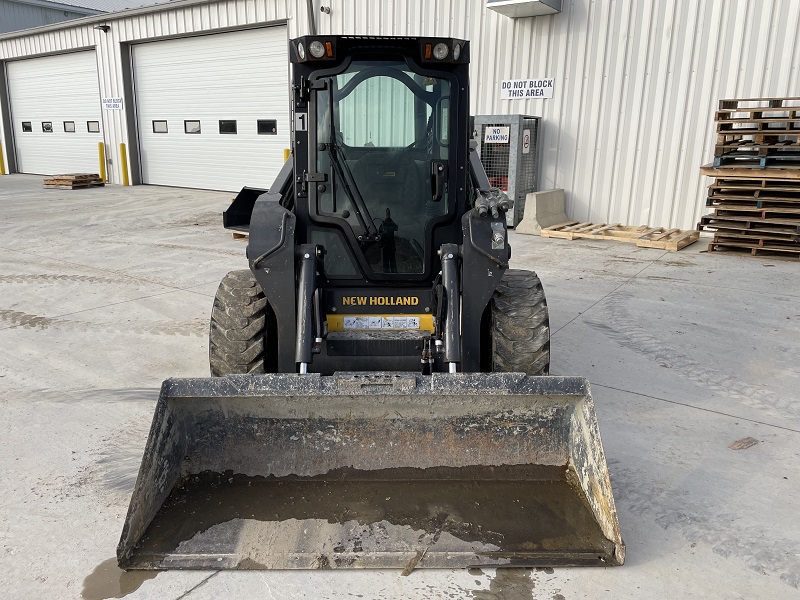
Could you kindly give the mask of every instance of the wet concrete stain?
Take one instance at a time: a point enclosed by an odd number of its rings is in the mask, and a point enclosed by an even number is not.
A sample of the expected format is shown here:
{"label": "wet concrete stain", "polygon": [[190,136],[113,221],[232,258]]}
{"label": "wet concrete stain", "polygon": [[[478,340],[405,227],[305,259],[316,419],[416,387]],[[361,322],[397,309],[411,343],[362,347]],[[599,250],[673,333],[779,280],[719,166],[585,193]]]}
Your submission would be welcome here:
{"label": "wet concrete stain", "polygon": [[532,569],[508,568],[497,568],[495,577],[491,579],[489,589],[473,591],[472,599],[477,600],[532,600],[535,584],[532,574]]}
{"label": "wet concrete stain", "polygon": [[156,571],[124,571],[118,567],[116,558],[112,558],[98,565],[91,574],[84,579],[81,595],[82,600],[106,600],[114,598],[122,598],[135,591],[146,581],[154,578],[160,573]]}
{"label": "wet concrete stain", "polygon": [[131,323],[123,327],[117,326],[112,323],[96,323],[70,320],[56,317],[49,317],[8,309],[0,309],[0,323],[5,322],[9,324],[9,328],[23,327],[27,329],[46,330],[52,327],[67,331],[83,332],[96,331],[100,330],[109,332],[143,334],[193,336],[203,336],[207,335],[209,325],[207,319],[194,319],[178,322],[158,322]]}
{"label": "wet concrete stain", "polygon": [[[237,528],[243,520],[264,524],[316,519],[343,526],[330,542],[333,552],[328,556],[314,555],[314,568],[350,566],[336,558],[352,558],[367,549],[366,557],[385,534],[381,529],[383,522],[427,532],[435,543],[442,531],[464,541],[495,545],[502,552],[512,552],[522,561],[527,552],[541,557],[551,552],[556,560],[564,557],[558,553],[583,549],[605,555],[609,546],[590,511],[565,480],[562,467],[537,467],[537,479],[532,481],[510,476],[492,480],[475,475],[480,468],[443,468],[447,473],[414,479],[402,469],[362,472],[351,469],[336,470],[319,477],[268,478],[206,472],[183,481],[166,500],[134,552],[133,564],[172,552],[184,541],[201,544],[192,551],[203,553],[199,534],[216,527],[215,540],[227,539],[218,527]],[[375,526],[375,531],[366,535],[373,539],[368,546],[365,539],[348,539],[345,524],[352,521]],[[236,553],[238,549],[215,546],[214,551]],[[287,547],[280,551],[303,552],[302,542],[298,542],[298,548]],[[547,564],[547,559],[537,558],[535,562]],[[269,536],[264,529],[260,535]]]}

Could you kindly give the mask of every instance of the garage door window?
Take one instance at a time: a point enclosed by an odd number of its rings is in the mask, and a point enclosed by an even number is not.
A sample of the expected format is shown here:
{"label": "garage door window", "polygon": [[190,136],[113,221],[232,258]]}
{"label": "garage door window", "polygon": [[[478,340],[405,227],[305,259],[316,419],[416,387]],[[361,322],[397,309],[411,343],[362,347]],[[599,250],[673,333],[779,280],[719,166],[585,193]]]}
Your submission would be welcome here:
{"label": "garage door window", "polygon": [[201,134],[201,125],[199,120],[184,120],[184,127],[185,133],[190,134]]}
{"label": "garage door window", "polygon": [[46,133],[52,133],[53,129],[52,122],[42,122],[42,131]]}
{"label": "garage door window", "polygon": [[32,132],[32,123],[30,122],[22,122],[22,131],[25,132]]}
{"label": "garage door window", "polygon": [[168,125],[166,120],[152,120],[153,133],[168,133]]}
{"label": "garage door window", "polygon": [[93,133],[99,133],[100,130],[99,121],[89,121],[88,120],[87,125],[88,132]]}
{"label": "garage door window", "polygon": [[257,133],[261,135],[277,135],[277,120],[272,119],[268,120],[257,120]]}
{"label": "garage door window", "polygon": [[237,120],[219,120],[219,130],[220,134],[237,134]]}
{"label": "garage door window", "polygon": [[76,131],[75,126],[75,122],[73,121],[65,121],[63,122],[64,132],[69,133],[73,133]]}

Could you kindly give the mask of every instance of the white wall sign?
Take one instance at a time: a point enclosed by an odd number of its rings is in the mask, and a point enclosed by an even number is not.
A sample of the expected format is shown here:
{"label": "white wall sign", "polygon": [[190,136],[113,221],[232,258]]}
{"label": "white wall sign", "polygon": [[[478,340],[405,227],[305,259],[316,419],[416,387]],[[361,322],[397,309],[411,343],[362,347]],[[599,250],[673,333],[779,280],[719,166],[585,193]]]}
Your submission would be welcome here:
{"label": "white wall sign", "polygon": [[510,126],[487,126],[484,135],[484,143],[499,143],[508,144],[510,139]]}
{"label": "white wall sign", "polygon": [[122,96],[117,98],[102,98],[102,105],[105,110],[123,110],[123,100]]}
{"label": "white wall sign", "polygon": [[554,78],[547,79],[531,79],[505,80],[501,82],[501,99],[553,98]]}

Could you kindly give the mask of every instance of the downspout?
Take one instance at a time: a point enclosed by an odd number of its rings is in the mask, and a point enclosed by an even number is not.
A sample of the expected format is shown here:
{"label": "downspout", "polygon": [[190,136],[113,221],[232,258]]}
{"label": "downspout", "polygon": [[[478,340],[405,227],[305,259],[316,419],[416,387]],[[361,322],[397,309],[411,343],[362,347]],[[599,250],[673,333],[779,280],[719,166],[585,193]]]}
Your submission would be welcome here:
{"label": "downspout", "polygon": [[309,34],[313,36],[313,35],[317,35],[315,17],[314,4],[314,0],[307,0],[308,25],[309,29]]}

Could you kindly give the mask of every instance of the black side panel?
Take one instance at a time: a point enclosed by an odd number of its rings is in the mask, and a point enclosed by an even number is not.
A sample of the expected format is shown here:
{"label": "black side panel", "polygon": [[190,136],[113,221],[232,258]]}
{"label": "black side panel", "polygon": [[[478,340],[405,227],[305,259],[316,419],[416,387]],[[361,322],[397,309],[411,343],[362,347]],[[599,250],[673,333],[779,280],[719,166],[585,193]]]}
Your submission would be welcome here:
{"label": "black side panel", "polygon": [[461,367],[462,372],[479,372],[481,363],[481,320],[483,312],[508,267],[510,249],[507,238],[505,215],[501,212],[498,218],[479,217],[475,211],[469,211],[462,219],[463,242],[462,255],[461,342],[462,346]]}
{"label": "black side panel", "polygon": [[296,366],[294,362],[294,350],[296,335],[295,248],[295,232],[296,220],[294,215],[279,204],[280,194],[267,193],[260,196],[255,203],[251,218],[251,233],[247,249],[247,256],[252,270],[268,301],[277,325],[278,371],[282,373],[296,373]]}

